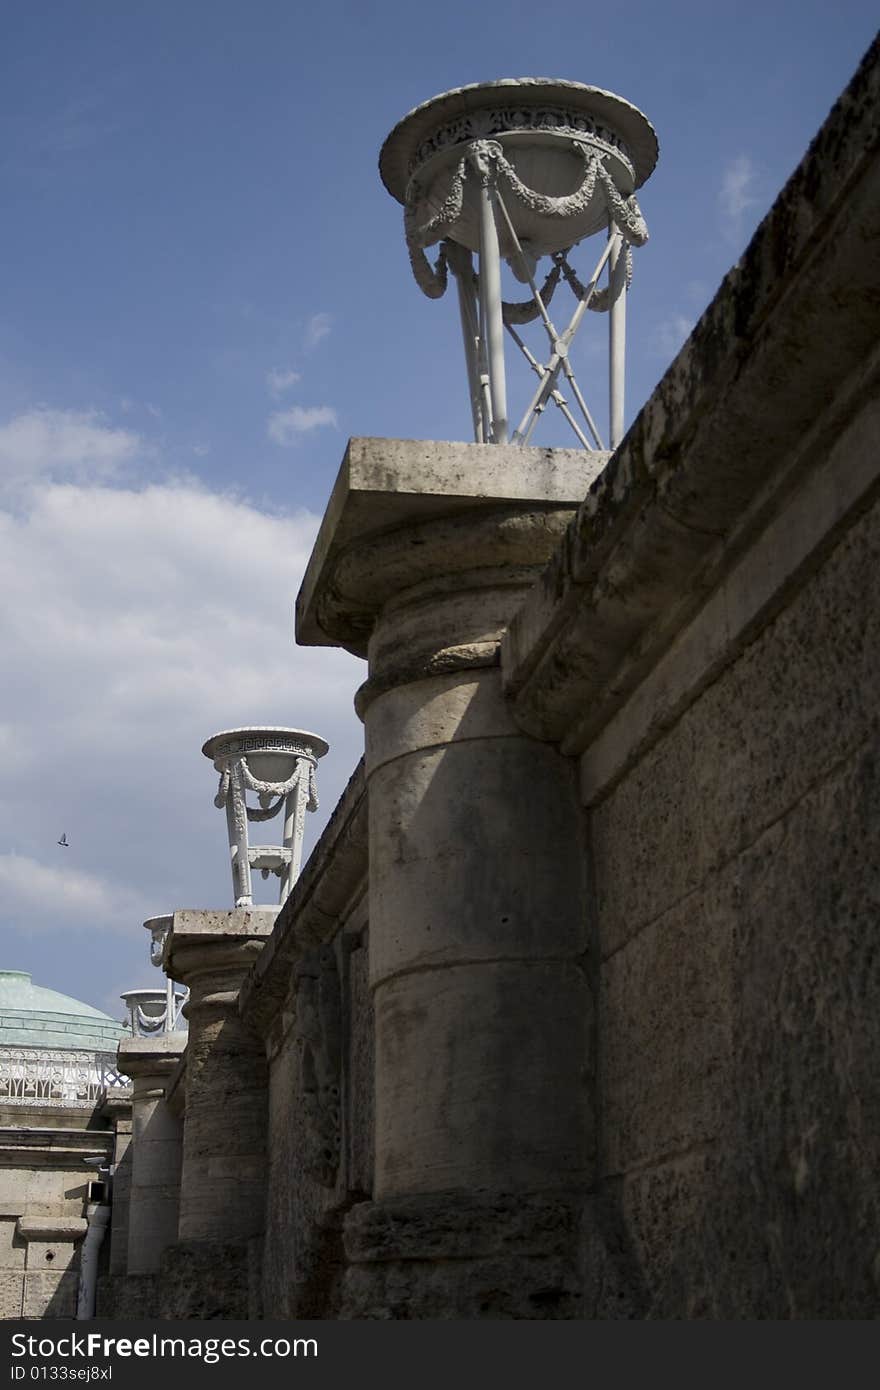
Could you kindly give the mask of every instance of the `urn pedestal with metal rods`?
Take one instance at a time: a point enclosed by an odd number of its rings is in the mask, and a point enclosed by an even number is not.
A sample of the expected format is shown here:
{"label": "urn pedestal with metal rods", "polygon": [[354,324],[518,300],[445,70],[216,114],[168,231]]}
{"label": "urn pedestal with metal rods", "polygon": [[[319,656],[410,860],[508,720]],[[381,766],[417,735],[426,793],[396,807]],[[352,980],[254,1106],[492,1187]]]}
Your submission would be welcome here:
{"label": "urn pedestal with metal rods", "polygon": [[[610,448],[615,448],[623,436],[626,294],[632,275],[632,248],[643,245],[649,234],[634,194],[654,169],[659,149],[653,127],[638,109],[610,92],[576,83],[545,79],[512,79],[455,89],[418,106],[394,128],[382,148],[379,171],[387,188],[404,206],[405,236],[415,279],[428,298],[439,298],[446,290],[450,270],[456,282],[475,442],[529,444],[537,422],[550,403],[558,408],[583,448],[603,450],[606,446],[571,363],[571,346],[588,309],[609,313],[608,379]],[[538,380],[516,427],[510,429],[504,340],[512,341]],[[583,239],[605,229],[608,237],[588,279],[582,282],[568,260],[569,251]],[[574,297],[575,304],[563,329],[551,315],[550,304],[563,279]],[[523,302],[505,302],[502,292],[502,260],[532,295]],[[546,352],[532,352],[519,329],[539,320],[548,340]],[[539,287],[536,269],[542,256],[550,258],[551,266]],[[432,266],[424,250],[439,243],[439,255]]]}
{"label": "urn pedestal with metal rods", "polygon": [[[271,872],[280,879],[279,904],[285,901],[299,873],[306,811],[318,809],[315,772],[317,760],[327,752],[328,744],[317,735],[296,729],[250,727],[216,734],[205,742],[202,750],[220,774],[220,783],[214,805],[226,811],[235,907],[250,907],[253,903],[251,869],[260,869],[265,879]],[[248,822],[266,822],[283,810],[283,828],[280,846],[249,845]],[[247,792],[255,793],[259,803],[257,807],[247,805]]]}

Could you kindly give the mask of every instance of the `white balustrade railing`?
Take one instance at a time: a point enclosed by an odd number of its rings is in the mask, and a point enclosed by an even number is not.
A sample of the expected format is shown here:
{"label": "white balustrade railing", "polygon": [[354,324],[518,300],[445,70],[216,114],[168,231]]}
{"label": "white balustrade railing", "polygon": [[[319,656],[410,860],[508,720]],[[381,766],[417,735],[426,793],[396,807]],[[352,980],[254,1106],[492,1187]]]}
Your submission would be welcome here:
{"label": "white balustrade railing", "polygon": [[0,1102],[27,1105],[54,1104],[85,1106],[95,1104],[107,1090],[119,1090],[128,1086],[128,1079],[117,1070],[115,1054],[80,1051],[0,1047]]}

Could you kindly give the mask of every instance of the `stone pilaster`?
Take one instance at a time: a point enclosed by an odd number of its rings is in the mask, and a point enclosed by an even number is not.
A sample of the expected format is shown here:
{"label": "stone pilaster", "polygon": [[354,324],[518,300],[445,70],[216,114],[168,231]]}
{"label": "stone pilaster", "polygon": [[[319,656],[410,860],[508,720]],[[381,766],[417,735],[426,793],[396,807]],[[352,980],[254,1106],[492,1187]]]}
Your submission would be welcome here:
{"label": "stone pilaster", "polygon": [[[451,1240],[461,1277],[447,1305],[451,1316],[480,1315],[480,1272],[488,1259],[511,1286],[524,1277],[520,1255],[545,1285],[533,1258],[542,1250],[559,1265],[559,1220],[542,1245],[540,1200],[526,1237],[491,1235],[493,1212],[509,1213],[509,1196],[582,1191],[592,1181],[591,995],[585,963],[584,858],[573,766],[554,749],[523,734],[511,719],[501,691],[498,648],[507,624],[550,556],[601,462],[585,452],[355,439],[350,445],[299,597],[297,634],[301,643],[335,643],[368,657],[369,675],[356,700],[365,724],[370,834],[370,972],[376,1032],[376,1201],[349,1221],[349,1314],[366,1317],[405,1299],[413,1260],[448,1260]],[[449,1214],[474,1190],[490,1196],[474,1239]]]}
{"label": "stone pilaster", "polygon": [[119,1069],[132,1079],[132,1145],[128,1216],[127,1273],[131,1275],[152,1274],[157,1270],[162,1251],[177,1240],[182,1152],[182,1124],[165,1103],[165,1086],[179,1061],[187,1042],[186,1033],[172,1033],[149,1037],[134,1037],[121,1042],[118,1055]]}

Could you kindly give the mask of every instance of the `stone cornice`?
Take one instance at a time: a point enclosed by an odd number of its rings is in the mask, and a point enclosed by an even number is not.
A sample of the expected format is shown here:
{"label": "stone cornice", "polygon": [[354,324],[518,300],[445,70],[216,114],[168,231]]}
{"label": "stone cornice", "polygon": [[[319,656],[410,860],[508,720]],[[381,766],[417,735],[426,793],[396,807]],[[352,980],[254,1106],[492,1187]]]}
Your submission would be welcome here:
{"label": "stone cornice", "polygon": [[120,1071],[133,1079],[145,1076],[169,1076],[174,1071],[187,1044],[188,1034],[184,1031],[174,1033],[162,1034],[156,1037],[132,1038],[125,1040],[120,1046],[117,1056]]}
{"label": "stone cornice", "polygon": [[108,1091],[97,1109],[101,1118],[110,1123],[129,1121],[131,1117],[131,1094],[130,1089],[117,1096]]}
{"label": "stone cornice", "polygon": [[[43,1167],[63,1168],[80,1165],[83,1158],[94,1157],[106,1158],[112,1151],[114,1140],[114,1131],[16,1127],[0,1127],[0,1160],[9,1163],[33,1165]],[[83,1167],[84,1182],[89,1173]]]}
{"label": "stone cornice", "polygon": [[[466,518],[493,530],[492,514],[509,520],[508,533],[498,535],[500,563],[523,563],[516,549],[517,517],[574,509],[609,455],[595,452],[423,441],[351,438],[296,600],[296,633],[300,645],[339,645],[364,656],[378,609],[387,593],[383,586],[384,567],[393,556],[395,589],[406,588],[423,582],[427,571],[444,576],[447,562],[453,570],[497,563],[467,542]],[[529,562],[544,563],[548,551],[529,546]],[[422,541],[430,542],[431,562],[427,567]],[[354,591],[346,582],[356,576]]]}
{"label": "stone cornice", "polygon": [[[199,909],[180,909],[173,914],[173,924],[164,944],[163,963],[166,972],[174,979],[190,986],[193,979],[228,976],[232,979],[249,968],[273,929],[278,910],[270,906],[227,910]],[[236,977],[233,988],[239,987]],[[217,989],[225,987],[218,982]]]}
{"label": "stone cornice", "polygon": [[[565,752],[580,752],[619,709],[750,541],[763,528],[796,469],[802,472],[813,460],[797,456],[802,441],[869,355],[876,341],[880,298],[880,173],[876,116],[880,70],[876,42],[772,209],[602,474],[595,480],[559,548],[501,641],[504,684],[520,727],[539,738],[561,742]],[[824,350],[797,357],[797,343],[821,342]],[[814,442],[816,458],[830,441],[820,433]]]}

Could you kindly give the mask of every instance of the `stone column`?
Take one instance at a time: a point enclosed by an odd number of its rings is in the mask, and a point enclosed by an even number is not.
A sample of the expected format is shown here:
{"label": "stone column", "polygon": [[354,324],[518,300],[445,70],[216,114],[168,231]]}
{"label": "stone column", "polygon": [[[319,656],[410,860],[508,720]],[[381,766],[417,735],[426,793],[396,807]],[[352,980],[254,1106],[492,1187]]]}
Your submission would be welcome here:
{"label": "stone column", "polygon": [[186,1097],[178,1232],[180,1242],[244,1242],[262,1232],[264,1219],[266,1152],[267,1065],[262,1040],[238,1015],[238,988],[260,953],[277,915],[278,908],[246,908],[229,911],[175,911],[164,954],[164,966],[170,977],[189,986],[190,998],[184,1009],[189,1028],[186,1055]]}
{"label": "stone column", "polygon": [[182,1151],[182,1125],[165,1104],[165,1087],[180,1059],[187,1042],[186,1033],[171,1033],[148,1037],[133,1037],[119,1044],[118,1068],[132,1079],[132,1143],[128,1214],[127,1273],[135,1275],[156,1273],[163,1250],[177,1240]]}
{"label": "stone column", "polygon": [[[571,1262],[549,1271],[560,1244],[557,1194],[582,1191],[593,1178],[590,1079],[591,996],[585,964],[584,854],[573,766],[554,749],[522,734],[511,719],[501,692],[498,647],[506,625],[552,552],[605,455],[493,446],[352,440],[297,603],[300,643],[334,642],[369,657],[369,676],[356,701],[365,723],[370,833],[370,969],[376,1032],[376,1201],[349,1220],[349,1314],[388,1313],[394,1287],[415,1317],[414,1296],[455,1316],[503,1315],[516,1286],[527,1300],[531,1280],[571,1285]],[[474,1258],[479,1269],[502,1254],[504,1299],[485,1308],[463,1274],[446,1290],[406,1277],[412,1261]]]}

